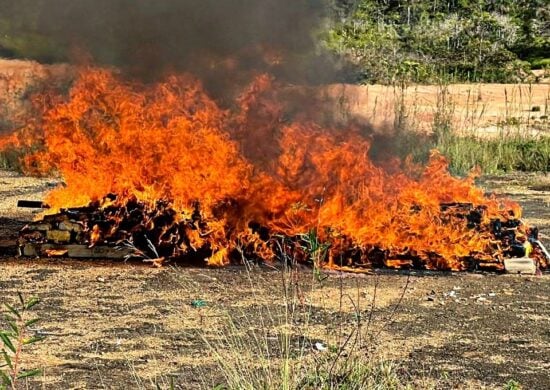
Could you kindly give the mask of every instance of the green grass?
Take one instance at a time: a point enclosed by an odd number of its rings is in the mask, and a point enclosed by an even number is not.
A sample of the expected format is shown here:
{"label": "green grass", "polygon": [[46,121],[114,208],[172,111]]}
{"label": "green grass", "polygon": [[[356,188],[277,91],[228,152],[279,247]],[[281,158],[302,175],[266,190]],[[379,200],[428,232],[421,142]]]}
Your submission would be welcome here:
{"label": "green grass", "polygon": [[494,139],[483,139],[472,136],[463,137],[455,135],[449,135],[436,141],[434,147],[447,157],[450,162],[450,168],[453,173],[463,174],[478,166],[484,174],[495,174],[515,171],[534,172],[545,172],[550,170],[550,137],[521,136],[501,137]]}
{"label": "green grass", "polygon": [[[474,168],[480,168],[483,174],[496,174],[516,171],[527,172],[547,172],[550,168],[550,137],[541,132],[535,132],[531,130],[548,128],[548,122],[546,118],[536,123],[523,123],[520,119],[509,114],[497,124],[499,133],[491,136],[463,135],[459,134],[461,130],[453,127],[453,103],[445,99],[446,92],[442,91],[442,104],[438,105],[433,125],[433,134],[428,144],[429,149],[437,149],[448,158],[451,172],[462,176]],[[513,111],[517,112],[521,109],[516,107]]]}
{"label": "green grass", "polygon": [[[416,131],[416,125],[407,117],[413,117],[417,107],[406,107],[404,101],[398,100],[395,107],[396,117],[405,119],[396,121],[393,148],[393,153],[404,158],[410,155],[415,162],[423,163],[427,161],[431,150],[435,149],[447,157],[451,173],[463,176],[475,168],[479,168],[482,174],[500,174],[517,171],[524,172],[546,172],[550,170],[550,137],[547,132],[550,128],[547,114],[548,106],[531,106],[531,110],[541,115],[530,122],[518,116],[524,108],[517,102],[512,101],[508,107],[506,115],[497,122],[497,134],[476,135],[471,129],[463,129],[454,119],[457,108],[446,83],[441,83],[433,113],[432,133],[428,135]],[[472,102],[470,115],[474,117],[483,114],[483,107],[476,106],[477,102]]]}
{"label": "green grass", "polygon": [[426,163],[431,150],[435,149],[448,158],[450,172],[457,175],[467,175],[472,169],[479,168],[482,174],[501,174],[513,172],[545,172],[550,171],[550,137],[546,136],[522,135],[500,135],[494,138],[485,138],[472,135],[463,136],[447,131],[442,134],[437,132],[431,136],[419,136],[413,133],[405,133],[396,145],[398,154],[404,157],[410,155],[415,162]]}
{"label": "green grass", "polygon": [[543,69],[550,68],[550,58],[536,58],[538,59],[534,59],[531,61],[533,70],[534,69]]}

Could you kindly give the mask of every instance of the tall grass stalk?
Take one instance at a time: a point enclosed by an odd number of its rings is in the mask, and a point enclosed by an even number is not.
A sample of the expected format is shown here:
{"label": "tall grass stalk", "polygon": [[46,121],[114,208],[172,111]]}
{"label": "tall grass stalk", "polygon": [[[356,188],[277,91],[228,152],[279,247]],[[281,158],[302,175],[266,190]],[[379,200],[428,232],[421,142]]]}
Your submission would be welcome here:
{"label": "tall grass stalk", "polygon": [[463,137],[452,134],[438,140],[434,146],[449,158],[451,171],[457,174],[463,174],[475,167],[480,167],[485,174],[495,174],[516,171],[534,172],[532,171],[545,172],[550,171],[550,137],[530,137],[516,136],[512,137],[500,136],[496,139],[482,139],[472,136]]}
{"label": "tall grass stalk", "polygon": [[[523,120],[518,119],[513,113],[519,113],[524,105],[526,98],[530,105],[532,101],[532,87],[528,87],[527,96],[524,96],[522,86],[520,85],[509,92],[505,87],[505,117],[501,119],[497,125],[498,129],[496,136],[476,135],[474,130],[456,128],[453,121],[454,103],[447,101],[447,89],[442,89],[439,95],[434,118],[433,128],[432,147],[437,149],[449,159],[451,172],[458,174],[464,174],[476,167],[480,168],[484,174],[495,174],[514,171],[540,171],[544,172],[550,170],[550,137],[544,133],[535,128],[530,116]],[[547,119],[543,119],[538,124],[542,130],[549,129]]]}
{"label": "tall grass stalk", "polygon": [[515,171],[536,172],[545,172],[550,170],[550,124],[547,113],[547,103],[544,108],[537,106],[535,115],[525,113],[525,104],[532,105],[532,86],[519,84],[510,88],[504,87],[504,114],[493,126],[486,130],[479,128],[488,106],[482,100],[483,91],[479,85],[476,95],[469,90],[464,111],[460,111],[447,83],[443,80],[439,85],[432,115],[433,119],[431,134],[421,132],[404,112],[416,112],[415,107],[405,107],[405,99],[396,99],[395,115],[399,118],[395,143],[397,153],[403,157],[411,155],[415,161],[425,162],[431,149],[437,149],[448,158],[451,171],[456,174],[463,175],[475,168],[480,168],[483,174],[497,174]]}
{"label": "tall grass stalk", "polygon": [[[216,326],[197,330],[197,337],[202,340],[215,365],[215,369],[204,372],[204,378],[210,378],[210,388],[231,390],[236,389],[378,389],[382,390],[413,388],[395,363],[376,353],[376,341],[387,322],[376,326],[372,323],[375,300],[365,308],[360,298],[366,287],[358,282],[356,295],[340,287],[340,297],[335,297],[340,303],[340,309],[334,313],[336,319],[331,323],[320,317],[319,302],[315,301],[315,293],[325,288],[324,281],[316,277],[310,278],[302,271],[283,262],[279,271],[270,271],[251,269],[247,270],[250,295],[246,299],[249,304],[240,306],[238,302],[225,309]],[[266,287],[261,278],[267,273],[272,284],[278,279],[278,286],[271,295],[269,301],[265,301],[265,294],[255,294]],[[188,284],[185,275],[179,275],[178,280],[184,285]],[[392,321],[399,310],[390,311],[388,321]],[[372,279],[361,279],[367,283],[378,279],[375,275]],[[376,297],[377,281],[372,294]]]}

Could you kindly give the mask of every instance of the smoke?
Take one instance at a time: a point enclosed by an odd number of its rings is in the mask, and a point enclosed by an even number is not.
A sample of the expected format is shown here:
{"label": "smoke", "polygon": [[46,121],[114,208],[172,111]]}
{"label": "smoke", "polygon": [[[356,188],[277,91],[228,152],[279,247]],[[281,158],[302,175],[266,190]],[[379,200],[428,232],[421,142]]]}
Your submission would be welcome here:
{"label": "smoke", "polygon": [[287,82],[314,84],[340,81],[346,76],[342,66],[319,46],[317,35],[327,21],[329,10],[327,0],[60,0],[0,0],[3,17],[13,21],[11,30],[26,31],[44,38],[54,46],[60,49],[64,60],[80,61],[84,52],[96,63],[117,66],[132,75],[149,81],[171,71],[189,71],[202,78],[206,85],[214,89],[231,82],[236,83],[248,78],[248,73],[266,71]]}

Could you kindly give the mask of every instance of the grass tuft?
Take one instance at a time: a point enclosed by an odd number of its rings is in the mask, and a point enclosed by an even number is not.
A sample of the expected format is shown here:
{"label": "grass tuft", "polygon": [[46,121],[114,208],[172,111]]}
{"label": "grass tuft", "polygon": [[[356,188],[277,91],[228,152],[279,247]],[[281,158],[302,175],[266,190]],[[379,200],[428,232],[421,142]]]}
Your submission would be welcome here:
{"label": "grass tuft", "polygon": [[452,134],[436,141],[433,146],[449,158],[452,172],[458,174],[463,174],[479,166],[484,174],[495,174],[515,171],[530,172],[545,172],[550,170],[550,138],[543,136],[514,136],[510,137],[502,136],[495,139],[484,139],[472,136],[463,137]]}
{"label": "grass tuft", "polygon": [[[406,118],[396,127],[394,152],[402,157],[411,156],[414,161],[423,162],[427,161],[430,151],[435,148],[448,158],[451,172],[458,175],[465,175],[473,169],[479,169],[484,174],[499,174],[517,171],[524,172],[546,172],[550,170],[550,125],[547,114],[548,106],[530,106],[530,112],[536,107],[534,118],[519,117],[523,111],[522,102],[531,102],[531,96],[510,97],[505,89],[506,108],[506,113],[497,122],[493,132],[486,132],[476,124],[476,120],[484,116],[485,108],[476,101],[469,98],[465,114],[458,108],[446,84],[440,84],[434,111],[430,135],[417,131],[416,124],[407,117],[416,111],[416,107],[404,107],[405,102],[396,100],[396,117]],[[457,117],[464,119],[457,122]],[[520,96],[522,90],[518,88]]]}
{"label": "grass tuft", "polygon": [[[216,326],[198,329],[195,337],[202,340],[208,355],[212,358],[213,367],[203,372],[203,387],[220,390],[255,389],[339,389],[346,390],[373,389],[386,390],[415,388],[419,378],[413,382],[400,368],[398,363],[382,355],[378,349],[380,329],[372,324],[375,301],[366,304],[359,298],[364,292],[364,286],[357,286],[357,292],[351,292],[341,288],[339,297],[333,297],[341,303],[332,323],[327,323],[318,310],[327,303],[313,297],[323,296],[324,282],[312,271],[311,278],[294,267],[285,266],[281,270],[269,273],[270,280],[278,285],[273,290],[269,301],[262,300],[262,296],[254,297],[252,305],[242,305],[236,302],[225,307],[225,311],[220,314]],[[249,271],[249,286],[245,289],[252,295],[260,289],[258,272],[253,269]],[[178,274],[178,282],[184,286],[192,287],[193,283],[183,274]],[[418,388],[436,388],[427,379]],[[372,296],[376,296],[376,285]],[[391,315],[398,312],[396,307]]]}

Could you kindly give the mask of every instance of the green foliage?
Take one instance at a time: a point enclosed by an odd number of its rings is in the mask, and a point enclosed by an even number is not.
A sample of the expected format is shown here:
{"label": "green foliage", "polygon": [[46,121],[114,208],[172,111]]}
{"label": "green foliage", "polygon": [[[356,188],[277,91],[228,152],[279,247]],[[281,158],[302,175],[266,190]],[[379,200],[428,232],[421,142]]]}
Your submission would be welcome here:
{"label": "green foliage", "polygon": [[[390,135],[389,141],[382,139],[384,145],[390,145],[389,154],[404,158],[411,157],[414,162],[426,163],[432,150],[436,149],[448,159],[451,172],[458,175],[468,174],[472,169],[479,168],[483,174],[498,174],[517,171],[526,172],[548,172],[550,168],[550,138],[545,131],[548,127],[547,108],[535,105],[530,107],[531,111],[544,114],[535,119],[531,118],[527,121],[520,116],[513,116],[509,114],[496,123],[498,133],[479,136],[464,131],[456,121],[456,107],[447,84],[440,84],[433,113],[432,134],[414,132],[414,124],[408,121],[409,112],[416,109],[405,106],[404,99],[395,104],[396,117],[404,117],[394,123],[394,133]],[[370,152],[372,158],[377,159],[377,148],[373,148]]]}
{"label": "green foliage", "polygon": [[320,271],[320,266],[324,261],[330,247],[330,244],[328,243],[321,242],[317,233],[313,228],[307,233],[301,235],[302,248],[306,253],[309,259],[314,265],[314,271]]}
{"label": "green foliage", "polygon": [[[538,68],[550,51],[550,15],[546,0],[450,0],[436,1],[400,0],[331,0],[333,15],[332,27],[322,34],[324,44],[335,52],[348,57],[360,67],[362,81],[371,83],[378,82],[388,83],[402,79],[418,82],[432,82],[443,76],[458,81],[487,81],[491,82],[520,81],[527,77],[530,67]],[[71,35],[61,34],[51,14],[51,4],[45,0],[21,0],[17,2],[0,1],[3,12],[0,16],[0,56],[33,59],[45,62],[62,61],[70,59]],[[58,19],[67,16],[59,10]],[[109,45],[113,42],[95,43]]]}
{"label": "green foliage", "polygon": [[20,171],[22,170],[21,160],[20,160],[23,156],[24,152],[16,150],[9,148],[5,150],[0,150],[0,169],[4,169]]}
{"label": "green foliage", "polygon": [[518,382],[514,380],[510,380],[504,385],[504,389],[507,390],[521,390],[522,388],[522,387],[519,382]]}
{"label": "green foliage", "polygon": [[534,69],[541,69],[550,68],[550,58],[537,58],[532,60],[531,61],[533,70]]}
{"label": "green foliage", "polygon": [[451,135],[438,141],[434,146],[450,159],[450,168],[454,173],[463,174],[476,167],[480,167],[485,174],[491,174],[516,171],[537,172],[547,172],[550,168],[550,137],[517,136],[509,137],[504,136],[493,139],[481,139],[473,136],[465,137]]}
{"label": "green foliage", "polygon": [[453,174],[464,175],[475,168],[479,168],[483,174],[497,174],[517,171],[528,172],[548,172],[550,168],[550,138],[546,135],[536,135],[532,133],[519,131],[521,125],[517,118],[512,117],[500,123],[501,129],[499,134],[495,136],[487,136],[465,135],[457,134],[451,123],[453,118],[447,117],[444,108],[439,108],[435,115],[433,129],[433,133],[429,135],[422,135],[415,132],[405,130],[396,134],[393,153],[402,157],[410,156],[415,162],[426,163],[431,150],[436,149],[449,159],[449,169]]}
{"label": "green foliage", "polygon": [[480,168],[483,174],[497,174],[516,171],[529,172],[550,172],[550,137],[542,135],[531,135],[508,129],[520,126],[516,118],[510,118],[501,124],[502,128],[501,133],[494,137],[480,137],[473,135],[459,135],[452,127],[449,119],[444,119],[444,113],[435,115],[434,132],[431,136],[421,136],[412,132],[405,132],[397,138],[397,148],[396,153],[402,156],[412,156],[414,161],[427,162],[430,150],[436,149],[448,158],[451,172],[458,175],[466,174],[475,168]]}
{"label": "green foliage", "polygon": [[442,78],[458,81],[478,81],[499,82],[522,81],[528,77],[531,65],[528,61],[533,58],[539,58],[550,49],[550,39],[548,32],[550,17],[544,1],[506,1],[496,2],[487,0],[433,1],[422,2],[411,0],[386,1],[382,0],[361,0],[356,3],[339,0],[335,8],[339,20],[326,36],[326,43],[329,48],[350,58],[361,67],[363,81],[373,83],[391,83],[402,79],[418,82],[433,82]]}
{"label": "green foliage", "polygon": [[46,62],[61,60],[66,57],[64,52],[66,48],[61,42],[57,42],[47,35],[40,31],[43,20],[43,15],[47,10],[48,5],[46,1],[42,0],[36,0],[32,2],[27,1],[14,3],[1,2],[3,11],[0,17],[0,56],[6,57],[23,58],[28,58]]}
{"label": "green foliage", "polygon": [[298,387],[308,389],[343,389],[347,390],[372,389],[378,389],[383,390],[413,388],[405,383],[398,373],[396,364],[390,361],[371,362],[361,356],[356,355],[354,359],[333,367],[333,361],[337,357],[329,354],[325,364],[319,364],[316,370],[311,372],[304,376]]}
{"label": "green foliage", "polygon": [[0,331],[0,390],[15,389],[18,380],[33,377],[38,375],[42,372],[37,369],[31,369],[23,370],[21,367],[21,362],[23,347],[43,340],[42,336],[30,335],[30,327],[39,321],[39,318],[31,318],[29,312],[34,306],[39,303],[39,299],[33,296],[26,301],[21,294],[18,294],[18,306],[13,306],[5,302],[4,305],[7,311],[4,315],[4,319],[7,325],[7,329]]}

